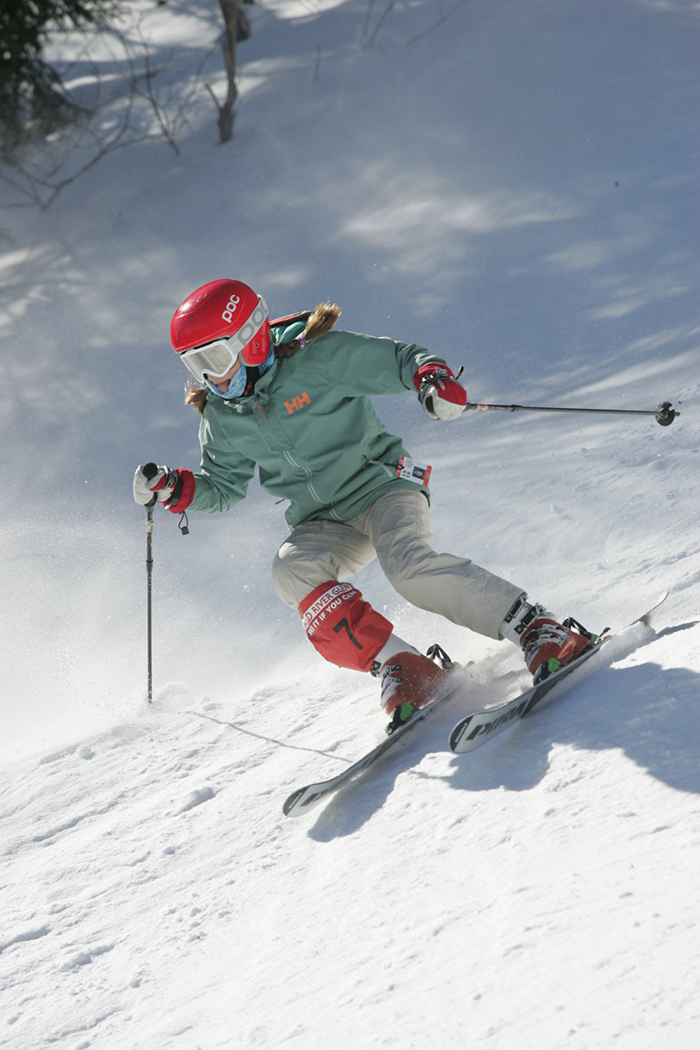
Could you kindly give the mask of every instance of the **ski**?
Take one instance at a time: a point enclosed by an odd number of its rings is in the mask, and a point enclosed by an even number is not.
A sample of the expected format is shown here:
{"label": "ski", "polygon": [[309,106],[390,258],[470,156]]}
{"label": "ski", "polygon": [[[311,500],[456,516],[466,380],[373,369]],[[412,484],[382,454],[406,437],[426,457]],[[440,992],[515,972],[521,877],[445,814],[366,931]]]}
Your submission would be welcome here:
{"label": "ski", "polygon": [[[549,677],[543,682],[502,705],[471,714],[459,721],[450,734],[450,748],[458,753],[474,750],[527,714],[559,685],[557,693],[564,692],[564,681],[584,663],[598,652],[608,639],[617,636],[605,630],[593,645],[575,661]],[[371,750],[334,777],[301,787],[290,794],[282,806],[284,815],[294,817],[303,815],[359,777],[409,732],[422,722],[445,700],[464,688],[463,680],[448,685],[432,703],[416,711],[411,719]],[[630,625],[641,623],[649,625],[667,597],[666,592],[654,606]]]}
{"label": "ski", "polygon": [[353,763],[336,776],[295,790],[286,800],[283,806],[283,813],[287,816],[301,816],[317,805],[326,797],[338,791],[360,775],[377,761],[388,750],[425,719],[445,698],[453,694],[454,690],[448,685],[434,701],[425,707],[417,710],[410,719],[369,752]]}
{"label": "ski", "polygon": [[[514,723],[529,714],[549,694],[556,689],[557,695],[561,695],[567,687],[575,684],[576,678],[574,672],[590,659],[594,658],[609,639],[618,636],[606,629],[589,648],[579,658],[548,677],[543,681],[503,704],[468,715],[460,720],[453,728],[449,737],[449,745],[452,751],[459,754],[475,750],[505,730]],[[650,625],[668,596],[666,591],[651,609],[630,624],[625,630],[638,624]]]}

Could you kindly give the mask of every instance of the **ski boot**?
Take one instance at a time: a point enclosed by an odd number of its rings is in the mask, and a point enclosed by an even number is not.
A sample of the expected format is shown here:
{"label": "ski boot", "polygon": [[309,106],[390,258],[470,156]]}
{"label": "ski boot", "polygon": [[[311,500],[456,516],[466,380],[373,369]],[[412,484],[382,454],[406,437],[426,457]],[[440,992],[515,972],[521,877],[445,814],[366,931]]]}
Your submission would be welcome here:
{"label": "ski boot", "polygon": [[574,619],[569,617],[560,623],[540,605],[534,605],[526,614],[523,620],[523,629],[519,639],[528,668],[533,677],[533,683],[537,684],[561,668],[577,659],[594,644],[596,637]]}
{"label": "ski boot", "polygon": [[410,719],[414,711],[427,705],[433,700],[454,665],[440,645],[432,645],[425,656],[419,653],[409,651],[396,653],[383,663],[372,668],[372,673],[381,678],[381,702],[385,712],[392,718],[386,727],[386,734],[390,735]]}

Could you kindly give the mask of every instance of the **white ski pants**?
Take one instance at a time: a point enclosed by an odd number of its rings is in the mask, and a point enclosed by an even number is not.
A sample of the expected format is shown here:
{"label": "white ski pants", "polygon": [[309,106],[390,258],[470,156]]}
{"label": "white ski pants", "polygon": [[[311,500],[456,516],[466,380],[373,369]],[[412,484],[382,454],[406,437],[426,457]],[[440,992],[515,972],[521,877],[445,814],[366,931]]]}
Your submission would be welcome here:
{"label": "white ski pants", "polygon": [[518,598],[524,596],[524,590],[466,559],[434,551],[431,545],[428,501],[420,491],[395,490],[381,497],[359,516],[345,523],[315,519],[297,526],[278,551],[272,566],[273,583],[281,599],[295,610],[314,589],[327,582],[351,576],[377,557],[384,574],[398,593],[412,604],[488,637],[499,638],[504,619]]}

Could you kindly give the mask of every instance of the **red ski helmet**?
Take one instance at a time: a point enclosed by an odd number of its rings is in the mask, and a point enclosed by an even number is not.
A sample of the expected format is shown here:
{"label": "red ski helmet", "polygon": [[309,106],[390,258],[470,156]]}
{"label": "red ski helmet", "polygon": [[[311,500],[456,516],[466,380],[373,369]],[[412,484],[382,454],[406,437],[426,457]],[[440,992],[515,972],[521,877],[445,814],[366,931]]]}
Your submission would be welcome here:
{"label": "red ski helmet", "polygon": [[267,358],[271,345],[269,315],[265,301],[243,282],[230,279],[219,279],[205,284],[188,296],[175,313],[171,323],[170,334],[172,347],[198,381],[203,382],[205,374],[215,377],[222,376],[232,367],[239,355],[246,366],[260,366]]}

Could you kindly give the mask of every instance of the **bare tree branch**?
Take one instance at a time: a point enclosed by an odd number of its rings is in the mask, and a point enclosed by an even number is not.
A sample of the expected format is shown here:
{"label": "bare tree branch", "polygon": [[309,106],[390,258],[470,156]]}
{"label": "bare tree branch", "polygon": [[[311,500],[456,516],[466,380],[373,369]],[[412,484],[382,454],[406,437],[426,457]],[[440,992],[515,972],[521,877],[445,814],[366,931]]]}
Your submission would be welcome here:
{"label": "bare tree branch", "polygon": [[[212,52],[203,55],[194,74],[190,74],[189,85],[180,78],[167,78],[173,63],[172,55],[154,65],[152,48],[142,29],[143,14],[122,32],[108,28],[91,38],[68,68],[77,68],[81,84],[78,104],[71,101],[74,118],[49,136],[31,128],[18,147],[0,162],[0,178],[14,193],[16,200],[1,206],[7,208],[30,207],[48,208],[65,187],[78,180],[105,157],[129,145],[147,141],[163,141],[179,156],[178,138],[188,122],[187,112],[203,84],[203,69]],[[226,97],[220,102],[210,84],[204,84],[218,111],[219,142],[224,143],[232,139],[237,93],[236,42],[251,35],[250,21],[237,0],[218,0],[224,19],[224,30],[221,40],[227,84]],[[98,37],[118,78],[107,79],[96,62],[90,62],[90,45]],[[85,77],[85,62],[90,72]]]}
{"label": "bare tree branch", "polygon": [[372,47],[379,31],[389,14],[396,4],[396,0],[389,0],[389,2],[379,18],[369,39],[365,42],[364,46],[367,50]]}
{"label": "bare tree branch", "polygon": [[447,21],[458,10],[465,6],[469,0],[460,0],[455,7],[446,13],[443,13],[440,18],[436,21],[426,30],[422,33],[418,34],[411,38],[406,42],[406,46],[410,46],[426,37],[436,29],[440,25]]}
{"label": "bare tree branch", "polygon": [[[43,210],[49,207],[64,188],[79,179],[105,157],[129,145],[151,140],[163,140],[178,154],[176,136],[186,122],[186,110],[201,75],[201,64],[192,89],[181,99],[177,109],[171,109],[172,91],[168,92],[165,101],[159,98],[154,85],[155,77],[169,67],[167,62],[157,70],[153,66],[150,46],[137,22],[129,31],[139,39],[139,53],[136,58],[126,33],[113,31],[99,35],[119,74],[124,97],[115,103],[114,92],[105,101],[105,82],[96,63],[92,63],[91,86],[94,93],[89,106],[75,106],[76,116],[69,125],[49,136],[38,136],[25,142],[0,168],[0,177],[21,199],[4,207],[24,207],[37,206]],[[136,104],[145,102],[146,110],[136,114]],[[153,115],[156,131],[149,127],[148,112]],[[117,54],[111,39],[119,43],[122,54]],[[88,157],[81,161],[79,156],[86,153]]]}
{"label": "bare tree branch", "polygon": [[238,0],[218,0],[224,21],[224,31],[221,37],[221,44],[223,57],[227,78],[227,91],[223,103],[218,100],[212,87],[207,83],[205,85],[218,111],[219,143],[223,144],[229,141],[233,137],[234,111],[238,93],[236,81],[236,47],[239,36],[239,11]]}

